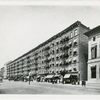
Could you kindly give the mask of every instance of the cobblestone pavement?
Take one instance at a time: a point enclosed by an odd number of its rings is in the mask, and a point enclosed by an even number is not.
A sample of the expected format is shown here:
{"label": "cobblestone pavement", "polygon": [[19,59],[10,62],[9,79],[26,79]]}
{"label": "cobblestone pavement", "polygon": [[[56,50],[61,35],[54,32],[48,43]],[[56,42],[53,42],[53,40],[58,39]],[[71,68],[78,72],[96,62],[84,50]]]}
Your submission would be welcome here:
{"label": "cobblestone pavement", "polygon": [[95,94],[97,95],[98,94],[99,96],[100,92],[100,87],[98,86],[95,87],[87,85],[86,87],[81,87],[83,86],[79,85],[63,84],[59,83],[61,84],[55,84],[44,82],[31,82],[29,86],[28,82],[20,82],[22,81],[17,82],[11,81],[9,82],[8,80],[4,80],[1,84],[0,82],[0,94],[34,94],[32,95],[37,94],[50,94],[54,95],[58,94],[65,95],[95,95]]}

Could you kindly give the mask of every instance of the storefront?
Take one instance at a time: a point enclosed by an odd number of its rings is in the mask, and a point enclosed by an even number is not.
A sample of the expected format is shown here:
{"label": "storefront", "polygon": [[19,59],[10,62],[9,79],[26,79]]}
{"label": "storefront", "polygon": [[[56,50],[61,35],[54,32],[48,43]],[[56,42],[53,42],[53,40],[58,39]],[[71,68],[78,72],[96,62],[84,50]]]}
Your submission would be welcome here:
{"label": "storefront", "polygon": [[70,73],[72,74],[65,74],[64,79],[63,77],[63,81],[64,85],[66,83],[76,84],[79,84],[79,77],[77,73],[73,74],[75,73]]}
{"label": "storefront", "polygon": [[54,75],[52,81],[54,83],[60,83],[60,77],[61,79],[60,75]]}
{"label": "storefront", "polygon": [[52,80],[54,76],[55,75],[48,75],[45,77],[45,81],[48,82],[52,82]]}

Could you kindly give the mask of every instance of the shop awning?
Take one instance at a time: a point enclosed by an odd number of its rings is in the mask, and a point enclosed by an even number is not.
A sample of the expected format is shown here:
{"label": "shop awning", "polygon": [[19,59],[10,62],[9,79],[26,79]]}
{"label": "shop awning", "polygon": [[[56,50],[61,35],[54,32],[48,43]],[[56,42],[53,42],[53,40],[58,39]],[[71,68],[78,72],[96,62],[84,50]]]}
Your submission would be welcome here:
{"label": "shop awning", "polygon": [[75,75],[74,73],[70,75],[74,76],[78,76],[77,72]]}
{"label": "shop awning", "polygon": [[69,74],[65,74],[64,78],[70,78],[71,75]]}
{"label": "shop awning", "polygon": [[40,76],[40,75],[36,77],[39,78],[40,78]]}
{"label": "shop awning", "polygon": [[54,75],[48,75],[44,78],[53,78]]}
{"label": "shop awning", "polygon": [[59,75],[55,75],[54,78],[59,78],[61,76]]}

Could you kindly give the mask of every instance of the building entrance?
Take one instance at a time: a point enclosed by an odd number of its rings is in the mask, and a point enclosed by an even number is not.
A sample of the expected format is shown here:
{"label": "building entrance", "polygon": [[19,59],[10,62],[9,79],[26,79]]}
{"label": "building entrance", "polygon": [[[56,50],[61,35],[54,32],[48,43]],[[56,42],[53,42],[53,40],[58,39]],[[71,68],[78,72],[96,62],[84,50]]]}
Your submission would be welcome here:
{"label": "building entrance", "polygon": [[96,78],[96,66],[92,66],[94,67],[91,67],[91,78]]}

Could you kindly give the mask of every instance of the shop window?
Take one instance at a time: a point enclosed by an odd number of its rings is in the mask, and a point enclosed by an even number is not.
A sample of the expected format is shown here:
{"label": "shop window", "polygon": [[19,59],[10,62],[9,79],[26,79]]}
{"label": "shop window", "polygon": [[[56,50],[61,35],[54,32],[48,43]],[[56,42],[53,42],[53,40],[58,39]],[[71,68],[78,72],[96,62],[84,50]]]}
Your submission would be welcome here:
{"label": "shop window", "polygon": [[91,59],[93,59],[97,57],[97,45],[91,48]]}
{"label": "shop window", "polygon": [[92,66],[94,67],[91,67],[91,78],[96,78],[96,66]]}

